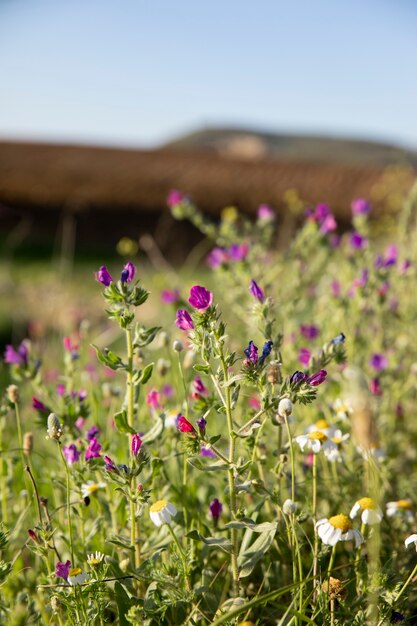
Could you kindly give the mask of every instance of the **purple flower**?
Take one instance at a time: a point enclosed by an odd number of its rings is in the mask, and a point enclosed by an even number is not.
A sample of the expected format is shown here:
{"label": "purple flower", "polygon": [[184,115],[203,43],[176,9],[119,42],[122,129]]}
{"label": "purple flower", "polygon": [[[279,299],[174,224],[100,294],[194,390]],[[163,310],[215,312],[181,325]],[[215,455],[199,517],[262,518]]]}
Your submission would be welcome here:
{"label": "purple flower", "polygon": [[5,363],[11,364],[22,365],[27,365],[28,361],[28,349],[23,341],[18,348],[16,352],[12,345],[6,345],[6,349],[4,355],[4,359]]}
{"label": "purple flower", "polygon": [[290,378],[290,385],[294,386],[300,383],[305,380],[306,377],[304,373],[300,371],[296,370],[298,371],[294,372]]}
{"label": "purple flower", "polygon": [[178,289],[173,289],[175,290],[163,290],[161,293],[161,299],[163,303],[168,304],[174,304],[180,301],[180,295]]}
{"label": "purple flower", "polygon": [[78,398],[80,402],[82,402],[87,398],[88,394],[87,390],[83,389],[78,392]]}
{"label": "purple flower", "polygon": [[264,221],[271,221],[273,220],[275,215],[273,209],[269,206],[265,204],[261,204],[263,205],[260,205],[257,212],[257,216],[259,220]]}
{"label": "purple flower", "polygon": [[316,206],[313,214],[314,220],[321,224],[328,216],[332,215],[330,208],[327,204],[321,203],[317,205]]}
{"label": "purple flower", "polygon": [[209,307],[211,306],[213,298],[213,294],[201,286],[196,285],[191,288],[190,292],[190,296],[188,300],[189,304],[201,312],[205,311]]}
{"label": "purple flower", "polygon": [[85,456],[85,460],[89,460],[93,458],[98,458],[100,457],[100,453],[102,446],[100,442],[94,437],[90,440],[90,443],[86,451]]}
{"label": "purple flower", "polygon": [[309,384],[313,386],[317,386],[323,383],[325,380],[327,376],[327,371],[323,369],[322,369],[307,378],[306,380]]}
{"label": "purple flower", "polygon": [[55,574],[56,576],[64,579],[67,580],[71,566],[71,562],[67,559],[66,563],[58,562],[56,565]]}
{"label": "purple flower", "polygon": [[229,259],[235,262],[240,261],[245,259],[249,251],[249,247],[247,243],[239,244],[233,244],[229,247],[228,251]]}
{"label": "purple flower", "polygon": [[320,226],[320,231],[324,234],[328,234],[326,233],[332,232],[337,229],[337,223],[333,214],[329,214],[323,221]]}
{"label": "purple flower", "polygon": [[169,208],[171,208],[176,205],[180,204],[184,199],[184,195],[179,191],[175,189],[173,189],[169,191],[167,198],[167,204]]}
{"label": "purple flower", "polygon": [[298,359],[301,364],[305,366],[307,366],[310,360],[311,356],[311,351],[307,348],[301,348],[298,355]]}
{"label": "purple flower", "polygon": [[364,237],[359,233],[355,231],[355,232],[351,233],[350,238],[350,244],[353,249],[361,250],[365,248],[367,244],[367,239]]}
{"label": "purple flower", "polygon": [[134,266],[132,262],[129,261],[124,267],[121,273],[121,281],[123,284],[126,283],[130,283],[133,279],[136,271],[136,267]]}
{"label": "purple flower", "polygon": [[373,378],[370,382],[370,390],[373,395],[380,396],[382,395],[382,388],[380,384],[380,382],[378,378]]}
{"label": "purple flower", "polygon": [[341,293],[341,286],[339,281],[338,280],[334,280],[331,284],[331,288],[332,296],[336,298],[340,297]]}
{"label": "purple flower", "polygon": [[92,438],[93,440],[98,433],[99,435],[100,430],[96,425],[92,425],[87,431],[86,433],[86,437],[88,441],[92,441]]}
{"label": "purple flower", "polygon": [[376,269],[380,269],[388,267],[396,264],[398,257],[398,249],[396,245],[391,245],[387,247],[385,252],[385,256],[378,255],[376,258],[375,265]]}
{"label": "purple flower", "polygon": [[182,330],[190,330],[194,328],[194,325],[192,319],[190,315],[186,310],[180,309],[177,312],[177,317],[175,322],[176,326]]}
{"label": "purple flower", "polygon": [[85,421],[86,421],[85,418],[79,416],[75,422],[75,427],[80,431],[83,429]]}
{"label": "purple flower", "polygon": [[115,465],[113,461],[109,456],[105,455],[103,458],[103,459],[105,463],[105,469],[108,471],[117,471],[116,465]]}
{"label": "purple flower", "polygon": [[193,381],[194,393],[198,395],[196,396],[204,395],[208,393],[208,390],[203,383],[200,377],[196,376]]}
{"label": "purple flower", "polygon": [[256,282],[256,281],[252,279],[249,287],[249,291],[250,291],[254,298],[261,302],[265,301],[264,300],[264,293],[263,291]]}
{"label": "purple flower", "polygon": [[78,461],[80,456],[80,452],[77,449],[75,444],[71,444],[68,446],[63,446],[63,453],[69,465],[72,465]]}
{"label": "purple flower", "polygon": [[203,436],[205,434],[207,422],[205,418],[204,417],[200,417],[196,422],[200,432]]}
{"label": "purple flower", "polygon": [[47,410],[45,404],[37,398],[35,397],[36,396],[32,397],[32,406],[34,409],[42,412]]}
{"label": "purple flower", "polygon": [[200,452],[201,456],[213,458],[216,457],[215,453],[209,448],[202,446]]}
{"label": "purple flower", "polygon": [[378,353],[374,353],[371,357],[369,362],[371,367],[376,371],[378,372],[388,367],[388,361],[385,355]]}
{"label": "purple flower", "polygon": [[399,267],[399,272],[400,274],[404,274],[411,266],[411,262],[409,259],[405,259],[401,264]]}
{"label": "purple flower", "polygon": [[214,520],[218,520],[223,510],[223,507],[221,502],[216,498],[209,504],[209,510]]}
{"label": "purple flower", "polygon": [[171,384],[167,384],[162,387],[161,392],[166,398],[169,398],[173,396],[174,394],[174,389]]}
{"label": "purple flower", "polygon": [[352,201],[351,206],[352,214],[355,215],[366,215],[370,213],[371,209],[371,205],[366,199],[362,198],[357,198]]}
{"label": "purple flower", "polygon": [[258,360],[258,349],[257,347],[252,340],[251,340],[248,345],[248,346],[244,351],[245,356],[246,354],[247,360],[249,362],[245,362],[245,365],[253,364],[253,365],[257,364]]}
{"label": "purple flower", "polygon": [[304,324],[300,325],[300,332],[305,338],[309,340],[313,340],[318,337],[320,333],[319,328],[315,325],[302,325]]}
{"label": "purple flower", "polygon": [[139,434],[133,434],[132,437],[131,444],[131,448],[133,456],[137,456],[140,450],[142,443],[142,441]]}
{"label": "purple flower", "polygon": [[263,364],[265,360],[270,354],[272,350],[273,344],[274,343],[270,340],[265,343],[263,347],[261,356],[259,359],[259,365],[263,365]]}
{"label": "purple flower", "polygon": [[106,266],[101,266],[95,275],[96,280],[105,286],[109,286],[113,281],[112,277],[108,271]]}
{"label": "purple flower", "polygon": [[229,259],[228,254],[224,249],[219,247],[214,247],[211,251],[207,257],[207,263],[210,268],[215,269],[227,263],[228,259]]}
{"label": "purple flower", "polygon": [[340,333],[330,341],[331,346],[332,345],[337,345],[341,344],[345,342],[346,337],[343,332]]}

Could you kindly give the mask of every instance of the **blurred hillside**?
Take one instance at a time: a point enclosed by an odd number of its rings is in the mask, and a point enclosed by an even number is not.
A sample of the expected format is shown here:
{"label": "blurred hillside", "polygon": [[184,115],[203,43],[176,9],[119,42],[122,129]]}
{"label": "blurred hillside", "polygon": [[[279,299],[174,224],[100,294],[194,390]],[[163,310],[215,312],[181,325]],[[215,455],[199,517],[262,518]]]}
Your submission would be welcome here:
{"label": "blurred hillside", "polygon": [[214,129],[194,133],[155,150],[137,150],[34,143],[0,142],[0,204],[2,237],[12,229],[20,229],[19,239],[46,244],[64,236],[80,249],[101,253],[101,249],[112,247],[125,234],[135,239],[150,232],[155,238],[159,247],[172,259],[180,260],[198,238],[190,225],[175,222],[166,208],[166,197],[169,189],[176,188],[191,196],[204,211],[215,217],[224,206],[234,205],[252,215],[261,203],[267,203],[276,209],[280,221],[287,229],[293,227],[297,218],[294,214],[306,206],[325,201],[331,205],[342,226],[349,222],[351,198],[362,196],[373,197],[376,212],[384,210],[385,202],[380,183],[386,167],[404,167],[411,175],[399,179],[404,192],[417,167],[417,154],[397,147],[369,142],[312,137],[288,136],[229,129]]}

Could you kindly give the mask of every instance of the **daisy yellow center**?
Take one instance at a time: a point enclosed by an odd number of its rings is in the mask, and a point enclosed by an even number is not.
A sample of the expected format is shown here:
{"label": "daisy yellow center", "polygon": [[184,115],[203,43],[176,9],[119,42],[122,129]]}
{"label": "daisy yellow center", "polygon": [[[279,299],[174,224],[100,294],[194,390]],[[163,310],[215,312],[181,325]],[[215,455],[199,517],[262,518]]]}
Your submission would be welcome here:
{"label": "daisy yellow center", "polygon": [[334,437],[333,436],[332,441],[337,445],[341,444],[342,440],[341,437]]}
{"label": "daisy yellow center", "polygon": [[319,430],[324,429],[329,427],[329,424],[325,418],[319,420],[315,423],[315,427]]}
{"label": "daisy yellow center", "polygon": [[96,558],[92,558],[88,561],[90,565],[91,566],[93,567],[99,565],[101,563],[101,559]]}
{"label": "daisy yellow center", "polygon": [[82,569],[78,567],[79,568],[71,568],[69,571],[68,576],[70,577],[74,577],[79,575],[82,573]]}
{"label": "daisy yellow center", "polygon": [[312,440],[318,440],[322,442],[326,441],[329,438],[323,433],[318,431],[314,431],[308,435],[311,441]]}
{"label": "daisy yellow center", "polygon": [[403,509],[411,509],[412,507],[412,503],[411,501],[406,499],[402,499],[397,501],[397,507]]}
{"label": "daisy yellow center", "polygon": [[91,494],[95,492],[99,489],[99,487],[98,485],[94,483],[87,486],[87,492]]}
{"label": "daisy yellow center", "polygon": [[368,497],[365,497],[358,500],[358,503],[362,509],[367,510],[372,509],[376,509],[377,507],[377,503],[372,499]]}
{"label": "daisy yellow center", "polygon": [[157,513],[164,509],[167,505],[167,501],[165,500],[160,500],[156,502],[150,507],[150,512],[154,512]]}
{"label": "daisy yellow center", "polygon": [[340,514],[329,518],[328,522],[335,528],[342,530],[342,534],[347,532],[352,528],[352,524],[348,516],[344,514]]}

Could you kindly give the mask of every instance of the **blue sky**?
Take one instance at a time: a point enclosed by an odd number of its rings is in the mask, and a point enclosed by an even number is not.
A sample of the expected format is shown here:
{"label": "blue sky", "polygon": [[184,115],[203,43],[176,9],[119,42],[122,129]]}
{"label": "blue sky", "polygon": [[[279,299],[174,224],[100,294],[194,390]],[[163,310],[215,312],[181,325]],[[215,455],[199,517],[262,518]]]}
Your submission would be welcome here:
{"label": "blue sky", "polygon": [[223,124],[276,131],[351,136],[387,140],[417,148],[417,3],[412,0],[233,0],[0,0],[0,137],[152,147],[192,129]]}

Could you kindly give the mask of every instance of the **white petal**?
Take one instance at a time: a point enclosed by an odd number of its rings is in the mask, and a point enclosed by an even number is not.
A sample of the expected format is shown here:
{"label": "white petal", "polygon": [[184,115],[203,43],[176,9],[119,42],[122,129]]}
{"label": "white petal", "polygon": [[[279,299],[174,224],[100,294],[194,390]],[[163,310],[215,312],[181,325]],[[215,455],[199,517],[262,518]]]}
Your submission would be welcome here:
{"label": "white petal", "polygon": [[337,528],[335,530],[334,528],[332,535],[329,536],[327,543],[332,546],[336,545],[337,542],[341,540],[342,536],[342,533],[341,529]]}
{"label": "white petal", "polygon": [[374,525],[380,523],[382,519],[383,516],[381,511],[378,507],[377,509],[365,509],[362,513],[361,519],[364,524]]}
{"label": "white petal", "polygon": [[163,523],[163,522],[160,517],[160,513],[158,512],[152,512],[151,510],[150,515],[150,517],[154,524],[158,527],[162,525]]}
{"label": "white petal", "polygon": [[413,534],[411,535],[405,539],[405,546],[407,547],[412,543],[414,543],[416,546],[416,550],[417,548],[417,534]]}
{"label": "white petal", "polygon": [[328,519],[326,518],[321,518],[316,522],[315,527],[316,529],[320,526],[326,523],[328,523]]}
{"label": "white petal", "polygon": [[352,519],[356,517],[361,508],[359,502],[356,502],[353,506],[350,512],[350,518]]}
{"label": "white petal", "polygon": [[318,453],[320,451],[321,447],[321,442],[318,440],[311,440],[311,448],[314,453]]}
{"label": "white petal", "polygon": [[175,506],[171,503],[167,503],[167,504],[166,508],[168,512],[169,512],[171,516],[175,516],[177,514],[177,510]]}

